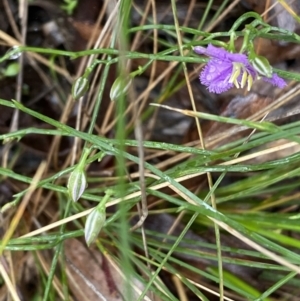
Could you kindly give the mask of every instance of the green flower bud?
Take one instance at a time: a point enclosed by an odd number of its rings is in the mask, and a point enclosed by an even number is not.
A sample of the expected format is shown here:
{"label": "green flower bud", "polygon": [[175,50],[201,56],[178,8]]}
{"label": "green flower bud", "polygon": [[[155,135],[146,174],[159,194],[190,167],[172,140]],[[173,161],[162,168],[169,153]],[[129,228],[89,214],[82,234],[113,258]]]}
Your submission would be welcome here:
{"label": "green flower bud", "polygon": [[270,78],[272,77],[273,71],[272,67],[269,62],[266,58],[262,56],[255,55],[251,57],[250,60],[254,68],[259,74],[268,78]]}
{"label": "green flower bud", "polygon": [[76,79],[72,86],[72,97],[76,100],[77,100],[85,94],[89,87],[89,82],[87,78],[85,77],[80,77]]}
{"label": "green flower bud", "polygon": [[69,195],[74,202],[77,202],[83,193],[87,185],[86,176],[84,171],[79,165],[78,167],[74,169],[69,178],[67,188],[68,186],[68,189]]}
{"label": "green flower bud", "polygon": [[112,101],[116,100],[120,97],[124,95],[125,95],[129,88],[132,81],[132,79],[131,77],[127,77],[125,78],[120,76],[116,78],[111,88],[110,93],[110,97]]}
{"label": "green flower bud", "polygon": [[85,230],[84,228],[85,235],[85,239],[88,246],[95,241],[105,223],[106,217],[106,210],[105,205],[100,204],[102,205],[96,207],[88,216],[85,225]]}

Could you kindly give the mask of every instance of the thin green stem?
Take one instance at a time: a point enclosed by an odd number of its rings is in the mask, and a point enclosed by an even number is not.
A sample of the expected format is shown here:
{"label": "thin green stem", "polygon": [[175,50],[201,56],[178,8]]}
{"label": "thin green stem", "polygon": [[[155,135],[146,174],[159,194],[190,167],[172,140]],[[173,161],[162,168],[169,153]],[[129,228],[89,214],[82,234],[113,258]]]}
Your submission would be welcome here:
{"label": "thin green stem", "polygon": [[[46,285],[43,297],[43,301],[48,301],[49,299],[49,294],[52,287],[52,283],[55,273],[58,261],[62,251],[63,247],[63,242],[60,242],[57,246],[55,250],[54,256],[52,260],[52,262],[48,276]],[[71,207],[72,201],[69,199],[68,199],[65,210],[64,214],[64,218],[66,218],[69,214]],[[61,235],[65,234],[66,224],[63,224],[60,229],[60,233]]]}

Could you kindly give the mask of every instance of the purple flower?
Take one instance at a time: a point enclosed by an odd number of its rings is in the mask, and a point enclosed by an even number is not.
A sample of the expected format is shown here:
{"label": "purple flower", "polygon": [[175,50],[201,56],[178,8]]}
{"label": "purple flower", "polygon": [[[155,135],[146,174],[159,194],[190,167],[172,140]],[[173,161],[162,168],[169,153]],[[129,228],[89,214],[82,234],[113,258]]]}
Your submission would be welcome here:
{"label": "purple flower", "polygon": [[222,48],[218,48],[210,44],[206,48],[199,46],[194,47],[194,51],[198,54],[209,56],[211,58],[200,74],[200,79],[201,83],[207,86],[209,91],[218,94],[228,90],[234,86],[237,88],[244,88],[247,84],[247,90],[250,90],[254,80],[262,78],[263,80],[281,88],[287,85],[284,80],[275,73],[270,77],[263,76],[259,74],[249,61],[247,56],[245,54],[237,53],[231,53]]}

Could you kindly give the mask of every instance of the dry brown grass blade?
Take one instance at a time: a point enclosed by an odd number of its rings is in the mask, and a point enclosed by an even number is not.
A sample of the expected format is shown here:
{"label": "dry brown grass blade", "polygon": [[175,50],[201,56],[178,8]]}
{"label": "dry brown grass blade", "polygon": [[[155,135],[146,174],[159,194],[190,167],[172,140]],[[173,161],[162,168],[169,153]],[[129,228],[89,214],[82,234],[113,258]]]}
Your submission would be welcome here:
{"label": "dry brown grass blade", "polygon": [[[36,173],[28,190],[18,208],[16,213],[13,218],[10,224],[8,229],[4,235],[0,247],[1,257],[5,247],[12,236],[20,221],[23,215],[27,205],[30,200],[33,193],[45,170],[45,162],[42,162]],[[14,300],[18,301],[20,300],[16,291],[16,288],[13,286],[11,281],[7,273],[2,264],[1,262],[0,265],[0,272],[2,276],[5,281],[8,288]]]}

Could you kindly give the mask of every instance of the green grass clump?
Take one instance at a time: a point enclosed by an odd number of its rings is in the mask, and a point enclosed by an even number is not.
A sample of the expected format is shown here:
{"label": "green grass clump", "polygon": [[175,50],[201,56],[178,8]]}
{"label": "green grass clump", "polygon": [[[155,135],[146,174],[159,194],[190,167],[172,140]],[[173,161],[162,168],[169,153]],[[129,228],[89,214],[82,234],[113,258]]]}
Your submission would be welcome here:
{"label": "green grass clump", "polygon": [[[67,87],[59,91],[60,104],[63,109],[59,119],[52,118],[36,106],[26,105],[19,100],[0,99],[0,110],[6,108],[35,120],[29,127],[12,127],[0,136],[3,143],[0,175],[3,183],[13,182],[17,188],[12,198],[6,201],[1,210],[5,218],[4,233],[0,246],[2,255],[6,255],[8,269],[0,262],[2,281],[14,300],[19,300],[14,261],[32,259],[37,286],[30,300],[81,300],[90,291],[105,301],[105,293],[77,265],[93,265],[92,258],[102,254],[102,263],[95,261],[94,267],[102,271],[106,279],[102,284],[123,296],[125,300],[222,300],[297,300],[299,293],[299,225],[298,221],[300,160],[299,143],[300,126],[298,121],[275,123],[266,116],[296,94],[294,90],[284,90],[273,103],[245,119],[236,118],[214,114],[197,109],[194,81],[207,58],[193,54],[193,46],[213,44],[222,47],[241,38],[250,42],[260,38],[300,44],[299,35],[269,25],[256,13],[248,12],[238,17],[230,30],[223,13],[228,1],[219,6],[209,0],[196,27],[189,24],[191,16],[187,14],[185,22],[178,19],[179,7],[175,0],[170,3],[174,24],[165,24],[160,20],[153,0],[142,11],[130,0],[121,0],[108,15],[97,44],[79,52],[21,45],[10,50],[0,58],[1,63],[19,54],[44,63],[47,67],[47,76],[58,84],[63,78]],[[197,139],[172,141],[172,137],[162,132],[157,142],[152,139],[159,113],[163,111],[172,119],[177,113],[188,122],[195,120]],[[25,172],[15,164],[23,156],[25,139],[33,136],[51,139],[49,152],[37,159],[34,171]],[[183,88],[191,109],[170,105],[167,100],[174,99]],[[78,74],[71,76],[62,61],[71,63],[80,59],[83,66]],[[293,80],[300,80],[299,73],[274,69],[280,76]],[[206,124],[218,124],[226,130],[207,136]],[[77,284],[83,296],[76,296],[74,273],[87,287]],[[65,138],[69,143],[67,154],[60,155],[59,146]],[[82,242],[80,251],[68,247],[76,239]],[[133,11],[141,17],[137,27],[132,20]],[[222,21],[228,31],[219,31],[214,27]],[[69,259],[78,251],[78,263]],[[202,104],[208,92],[200,94]]]}

